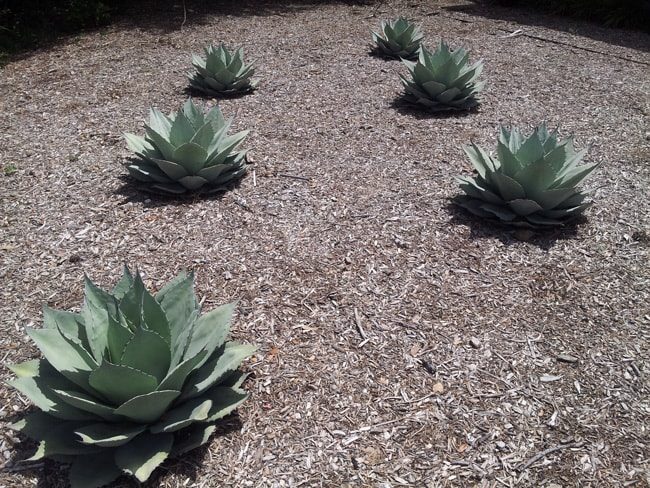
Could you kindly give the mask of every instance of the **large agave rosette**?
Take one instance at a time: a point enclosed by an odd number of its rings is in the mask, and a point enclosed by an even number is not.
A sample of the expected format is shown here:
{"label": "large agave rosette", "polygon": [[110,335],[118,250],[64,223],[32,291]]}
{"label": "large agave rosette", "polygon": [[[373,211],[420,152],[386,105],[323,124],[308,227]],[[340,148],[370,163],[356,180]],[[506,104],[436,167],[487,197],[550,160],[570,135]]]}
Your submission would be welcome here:
{"label": "large agave rosette", "polygon": [[9,383],[31,400],[38,409],[12,426],[39,443],[32,460],[48,457],[71,464],[70,481],[73,488],[92,488],[106,484],[123,474],[132,475],[144,482],[167,457],[180,455],[205,443],[215,429],[215,422],[235,410],[248,396],[240,387],[246,375],[237,370],[242,360],[254,352],[254,346],[225,341],[234,304],[223,305],[201,316],[193,289],[193,276],[182,273],[155,295],[148,293],[138,272],[134,276],[125,268],[124,276],[110,294],[102,290],[86,279],[85,302],[80,314],[44,308],[44,328],[27,331],[45,357],[10,366],[17,378]]}

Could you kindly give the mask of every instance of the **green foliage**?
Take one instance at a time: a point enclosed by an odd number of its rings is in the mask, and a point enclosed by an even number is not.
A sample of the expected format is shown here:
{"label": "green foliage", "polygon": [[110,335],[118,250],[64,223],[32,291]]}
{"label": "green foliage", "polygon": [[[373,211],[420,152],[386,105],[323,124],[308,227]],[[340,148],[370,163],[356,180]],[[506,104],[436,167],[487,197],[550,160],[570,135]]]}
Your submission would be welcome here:
{"label": "green foliage", "polygon": [[595,163],[579,166],[580,162],[586,153],[586,149],[579,152],[575,151],[572,138],[558,140],[556,130],[550,134],[545,124],[541,124],[526,138],[515,127],[510,131],[502,127],[497,146],[497,156],[493,157],[480,147],[474,144],[463,147],[477,173],[474,177],[456,177],[466,194],[457,198],[456,203],[476,215],[489,219],[498,219],[510,225],[526,227],[548,227],[561,225],[574,218],[592,203],[586,201],[587,193],[576,188],[599,164]]}
{"label": "green foliage", "polygon": [[477,96],[483,88],[485,83],[477,80],[483,68],[482,60],[470,65],[468,61],[470,56],[465,49],[461,48],[452,51],[446,43],[441,42],[433,54],[422,45],[419,52],[419,58],[417,62],[403,60],[411,75],[411,81],[401,75],[400,76],[406,92],[405,101],[432,112],[454,110],[467,110],[479,105]]}
{"label": "green foliage", "polygon": [[372,37],[378,49],[387,56],[395,58],[412,59],[417,57],[423,36],[420,30],[420,28],[405,18],[401,17],[396,20],[381,22],[381,33],[372,32]]}
{"label": "green foliage", "polygon": [[507,6],[523,6],[543,10],[551,13],[600,22],[606,25],[616,27],[628,27],[639,28],[646,31],[650,31],[650,2],[646,0],[549,0],[542,2],[535,0],[490,0],[496,3]]}
{"label": "green foliage", "polygon": [[223,189],[225,184],[243,176],[246,171],[246,151],[235,151],[236,147],[244,140],[249,131],[239,132],[233,135],[227,134],[233,119],[225,120],[220,109],[216,105],[206,115],[189,99],[180,111],[166,116],[155,108],[151,108],[149,124],[145,124],[146,136],[142,137],[131,134],[125,134],[128,147],[138,156],[127,163],[127,168],[132,177],[142,183],[143,190],[173,194],[180,194],[190,191],[214,192]]}
{"label": "green foliage", "polygon": [[196,71],[188,74],[191,87],[210,96],[227,96],[252,91],[259,81],[250,79],[254,74],[254,62],[246,64],[244,60],[244,53],[242,47],[231,52],[222,44],[218,47],[211,45],[204,49],[205,59],[196,55],[192,56],[192,63]]}
{"label": "green foliage", "polygon": [[17,377],[9,383],[26,396],[40,409],[12,426],[40,444],[31,460],[47,457],[71,460],[70,481],[73,488],[92,488],[107,484],[124,473],[133,475],[142,483],[169,456],[182,454],[205,443],[215,428],[215,422],[233,411],[248,397],[241,385],[246,376],[237,370],[242,360],[254,353],[254,346],[225,341],[235,304],[221,306],[201,316],[198,302],[193,291],[193,276],[182,272],[153,297],[146,289],[138,272],[133,276],[126,267],[122,277],[111,293],[101,290],[86,278],[84,306],[79,314],[44,308],[44,328],[27,330],[45,358],[10,366]]}

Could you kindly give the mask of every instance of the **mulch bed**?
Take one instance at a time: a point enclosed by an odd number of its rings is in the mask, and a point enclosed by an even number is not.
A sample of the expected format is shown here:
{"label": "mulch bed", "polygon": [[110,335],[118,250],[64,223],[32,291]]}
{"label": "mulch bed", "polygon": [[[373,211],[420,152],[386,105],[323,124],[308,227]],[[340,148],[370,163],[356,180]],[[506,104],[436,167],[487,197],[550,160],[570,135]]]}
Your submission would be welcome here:
{"label": "mulch bed", "polygon": [[[149,486],[392,487],[482,486],[615,487],[648,485],[650,294],[650,190],[647,78],[650,36],[539,16],[532,26],[516,13],[453,1],[360,4],[332,3],[274,5],[244,1],[188,10],[183,26],[183,8],[163,2],[103,30],[86,33],[8,64],[0,73],[0,162],[18,171],[0,177],[0,341],[3,364],[37,356],[23,328],[41,325],[41,304],[68,309],[80,306],[84,272],[106,288],[116,281],[124,261],[141,269],[150,288],[158,288],[183,268],[194,269],[205,310],[239,298],[233,337],[260,345],[259,353],[244,366],[254,374],[245,386],[253,395],[205,449],[166,464]],[[183,103],[191,54],[211,41],[245,46],[247,56],[257,60],[261,86],[252,95],[220,102],[225,114],[236,116],[235,130],[250,129],[251,171],[241,184],[218,197],[172,200],[141,194],[123,181],[121,164],[128,155],[121,133],[140,132],[150,104],[168,111]],[[491,149],[501,122],[529,126],[544,120],[575,136],[577,147],[592,146],[587,159],[604,163],[590,181],[596,203],[580,226],[531,236],[474,220],[448,203],[460,191],[452,176],[471,172],[459,146],[471,140]],[[397,75],[404,66],[369,55],[369,29],[400,13],[420,22],[431,46],[441,37],[483,59],[488,85],[479,111],[466,116],[430,117],[395,104],[402,90]],[[4,460],[0,487],[65,486],[65,469],[50,461],[29,468],[19,462],[30,450],[3,426],[0,447]],[[0,415],[8,421],[27,409],[24,399],[3,384]]]}

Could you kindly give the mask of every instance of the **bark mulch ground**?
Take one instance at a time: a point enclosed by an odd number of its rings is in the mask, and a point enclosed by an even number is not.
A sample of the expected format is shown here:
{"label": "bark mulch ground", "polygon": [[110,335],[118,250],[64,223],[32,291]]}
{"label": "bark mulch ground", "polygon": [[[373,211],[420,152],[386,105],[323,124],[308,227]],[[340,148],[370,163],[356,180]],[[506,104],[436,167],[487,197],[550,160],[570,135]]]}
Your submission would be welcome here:
{"label": "bark mulch ground", "polygon": [[[333,2],[274,5],[243,1],[201,11],[190,7],[183,26],[183,6],[161,2],[106,29],[73,37],[7,65],[0,73],[0,192],[0,315],[2,363],[12,363],[38,355],[23,328],[41,325],[41,304],[70,310],[81,303],[84,272],[106,288],[114,283],[124,262],[141,269],[150,288],[158,288],[184,267],[195,270],[205,309],[239,298],[232,336],[259,345],[259,352],[244,366],[254,374],[246,385],[253,395],[204,450],[166,464],[148,486],[389,487],[481,486],[594,487],[648,486],[649,474],[650,209],[648,35],[538,16],[532,21],[522,13],[457,1],[350,4]],[[250,129],[251,171],[239,186],[215,199],[166,200],[145,196],[123,182],[124,131],[140,133],[150,104],[169,112],[184,102],[190,56],[212,41],[245,46],[247,55],[257,60],[262,84],[254,94],[221,102],[225,115],[236,115],[236,129]],[[452,175],[471,172],[459,146],[471,140],[493,148],[499,123],[530,126],[543,120],[576,137],[577,147],[591,146],[587,160],[604,163],[590,181],[596,203],[578,227],[528,236],[472,219],[448,204],[459,191]],[[485,60],[487,87],[480,110],[467,116],[427,117],[395,105],[404,66],[368,55],[369,29],[401,13],[420,22],[431,46],[441,37]],[[65,468],[50,462],[28,467],[16,461],[29,455],[29,445],[21,442],[2,427],[0,486],[65,487]],[[2,418],[11,419],[28,407],[19,394],[2,385]]]}

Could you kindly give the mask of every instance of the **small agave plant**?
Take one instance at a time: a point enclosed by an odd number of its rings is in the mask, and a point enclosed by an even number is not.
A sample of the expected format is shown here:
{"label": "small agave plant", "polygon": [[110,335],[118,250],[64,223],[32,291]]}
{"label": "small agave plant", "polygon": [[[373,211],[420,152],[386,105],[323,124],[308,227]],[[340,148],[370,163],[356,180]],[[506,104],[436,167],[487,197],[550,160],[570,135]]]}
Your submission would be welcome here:
{"label": "small agave plant", "polygon": [[419,27],[405,18],[401,17],[396,20],[381,22],[381,33],[372,31],[372,37],[378,50],[386,56],[395,58],[412,59],[417,57],[423,36]]}
{"label": "small agave plant", "polygon": [[143,184],[142,188],[147,191],[171,194],[181,194],[194,191],[211,192],[222,190],[225,184],[243,176],[246,171],[246,151],[235,151],[236,147],[242,142],[249,132],[244,131],[231,135],[227,134],[233,119],[225,120],[220,109],[216,105],[206,115],[189,99],[181,110],[166,116],[156,108],[151,108],[149,124],[145,124],[146,135],[142,137],[131,134],[125,134],[128,147],[138,156],[125,164],[131,176]]}
{"label": "small agave plant", "polygon": [[227,96],[253,91],[259,81],[250,79],[254,74],[254,62],[245,63],[243,48],[231,52],[222,44],[218,47],[211,45],[204,49],[205,59],[197,55],[192,55],[192,63],[196,71],[188,74],[191,87],[210,96]]}
{"label": "small agave plant", "polygon": [[18,377],[9,383],[30,399],[39,410],[29,414],[11,427],[38,441],[38,449],[30,461],[47,457],[72,464],[69,475],[72,488],[92,488],[107,484],[123,474],[133,475],[143,483],[168,456],[177,456],[206,443],[216,427],[216,421],[234,411],[248,396],[240,387],[247,375],[237,370],[242,360],[254,353],[254,346],[225,341],[235,304],[221,306],[201,316],[198,303],[193,291],[193,276],[182,272],[154,296],[148,293],[138,272],[133,276],[126,267],[123,276],[111,293],[101,290],[86,278],[84,305],[80,314],[44,308],[44,328],[27,331],[45,357],[9,367]]}
{"label": "small agave plant", "polygon": [[477,97],[484,87],[485,82],[477,80],[483,69],[482,60],[470,65],[468,52],[462,48],[451,50],[446,43],[441,42],[433,54],[422,45],[419,54],[419,58],[415,62],[403,60],[411,75],[411,81],[400,74],[401,79],[406,92],[404,98],[406,102],[432,112],[455,110],[468,110],[477,106],[479,102]]}
{"label": "small agave plant", "polygon": [[482,148],[474,144],[463,147],[477,173],[476,177],[456,177],[466,194],[457,198],[456,203],[478,216],[490,219],[498,219],[506,224],[525,227],[547,227],[561,225],[574,218],[592,204],[586,200],[587,192],[581,192],[576,188],[600,163],[579,165],[587,150],[575,151],[572,138],[558,140],[557,131],[550,133],[545,124],[541,124],[526,138],[515,128],[509,130],[502,127],[498,141],[496,157],[490,155]]}

